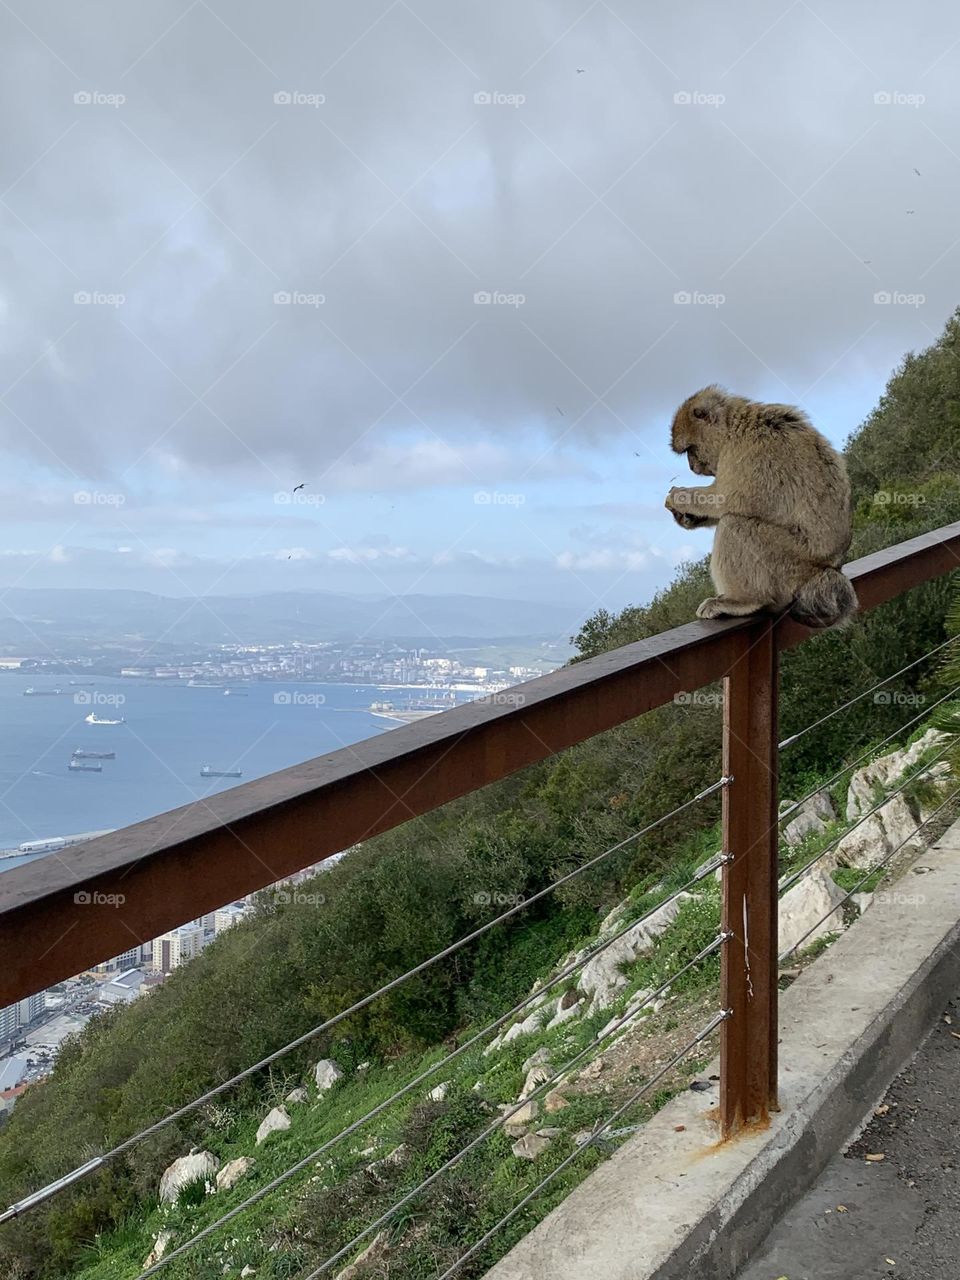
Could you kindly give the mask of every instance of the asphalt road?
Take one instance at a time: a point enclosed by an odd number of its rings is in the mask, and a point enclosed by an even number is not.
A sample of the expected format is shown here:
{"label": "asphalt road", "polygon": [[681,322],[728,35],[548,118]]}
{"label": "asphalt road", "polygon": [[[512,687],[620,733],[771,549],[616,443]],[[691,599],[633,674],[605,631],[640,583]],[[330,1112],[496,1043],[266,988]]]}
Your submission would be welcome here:
{"label": "asphalt road", "polygon": [[[882,1276],[913,1280],[957,1280],[960,1275],[960,996],[952,1002],[912,1062],[891,1086],[881,1104],[890,1110],[872,1117],[862,1136],[847,1151],[830,1162],[813,1188],[773,1230],[764,1244],[737,1280],[869,1280]],[[883,1161],[867,1162],[867,1154],[883,1154]]]}

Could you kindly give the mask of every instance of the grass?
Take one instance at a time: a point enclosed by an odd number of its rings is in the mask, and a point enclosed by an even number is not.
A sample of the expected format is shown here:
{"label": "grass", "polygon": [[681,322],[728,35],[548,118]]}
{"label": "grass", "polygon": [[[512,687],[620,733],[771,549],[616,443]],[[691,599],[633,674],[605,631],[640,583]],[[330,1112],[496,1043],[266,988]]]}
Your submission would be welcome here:
{"label": "grass", "polygon": [[[255,1156],[255,1171],[231,1190],[204,1196],[202,1184],[187,1188],[174,1206],[145,1202],[142,1214],[92,1242],[78,1274],[82,1280],[129,1280],[138,1274],[159,1230],[172,1228],[178,1246],[299,1160],[307,1166],[167,1270],[170,1280],[224,1280],[250,1265],[260,1280],[293,1280],[323,1262],[491,1125],[501,1104],[514,1103],[524,1082],[523,1063],[535,1048],[546,1047],[557,1070],[586,1050],[605,1051],[596,1036],[642,990],[654,990],[673,979],[669,993],[682,1004],[715,991],[719,977],[718,953],[677,978],[679,971],[718,935],[721,902],[719,884],[707,875],[651,949],[623,969],[625,984],[609,1006],[547,1030],[542,1026],[485,1057],[481,1040],[363,1127],[319,1156],[316,1150],[444,1057],[450,1045],[354,1071],[321,1097],[309,1083],[310,1103],[288,1106],[294,1124],[256,1148],[254,1134],[266,1111],[299,1081],[278,1076],[267,1080],[259,1107],[244,1111],[225,1105],[211,1116],[207,1144],[222,1163],[242,1154]],[[428,1280],[439,1275],[578,1148],[573,1135],[602,1124],[644,1079],[639,1067],[629,1069],[615,1097],[602,1092],[569,1094],[569,1106],[536,1122],[558,1130],[548,1149],[533,1163],[514,1156],[511,1139],[499,1128],[397,1213],[387,1226],[390,1280]],[[586,1148],[462,1267],[462,1280],[477,1280],[624,1139],[609,1139]],[[625,899],[619,926],[640,918],[689,881],[697,867],[721,847],[718,827],[699,834],[655,884],[651,875]],[[840,821],[781,855],[781,873],[796,871],[850,825]],[[617,1120],[617,1128],[644,1122],[676,1093],[672,1078]],[[650,1014],[640,1015],[638,1034],[668,1035],[681,1025],[674,1005],[665,1016],[643,1027]],[[553,942],[564,951],[542,970],[546,982],[569,961],[569,938],[558,935]],[[833,878],[846,892],[860,882],[863,871],[840,868]],[[803,949],[804,962],[821,953],[837,935],[832,934]],[[403,1145],[403,1159],[370,1172],[368,1166]],[[553,988],[543,1021],[565,988],[575,985],[574,977]],[[445,1099],[434,1103],[425,1096],[440,1081],[449,1083]],[[578,951],[596,942],[596,935],[584,935],[574,947]],[[880,869],[862,887],[870,892],[884,875]],[[461,1044],[480,1028],[479,1022],[461,1031]],[[352,1257],[371,1241],[369,1236],[352,1250]],[[932,750],[917,764],[914,775],[936,751]],[[685,1074],[700,1064],[698,1060],[683,1065]]]}

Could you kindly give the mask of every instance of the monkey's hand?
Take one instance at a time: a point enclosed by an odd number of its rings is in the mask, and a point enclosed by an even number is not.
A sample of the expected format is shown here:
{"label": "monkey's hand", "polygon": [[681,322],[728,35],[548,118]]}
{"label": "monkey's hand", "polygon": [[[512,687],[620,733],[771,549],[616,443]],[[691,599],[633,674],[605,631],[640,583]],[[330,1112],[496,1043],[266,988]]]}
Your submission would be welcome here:
{"label": "monkey's hand", "polygon": [[665,501],[665,506],[671,513],[678,524],[682,527],[688,529],[698,528],[710,523],[714,523],[716,518],[705,513],[693,497],[701,490],[674,487],[669,492]]}

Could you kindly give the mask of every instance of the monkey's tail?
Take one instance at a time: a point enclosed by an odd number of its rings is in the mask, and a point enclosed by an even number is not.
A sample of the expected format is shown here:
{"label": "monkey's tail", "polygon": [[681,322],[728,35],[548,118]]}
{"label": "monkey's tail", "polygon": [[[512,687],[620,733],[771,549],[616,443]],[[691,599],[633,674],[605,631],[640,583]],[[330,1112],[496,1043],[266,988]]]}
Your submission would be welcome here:
{"label": "monkey's tail", "polygon": [[826,566],[805,583],[795,597],[789,609],[790,617],[811,628],[826,628],[847,622],[857,613],[858,603],[852,583],[838,568]]}

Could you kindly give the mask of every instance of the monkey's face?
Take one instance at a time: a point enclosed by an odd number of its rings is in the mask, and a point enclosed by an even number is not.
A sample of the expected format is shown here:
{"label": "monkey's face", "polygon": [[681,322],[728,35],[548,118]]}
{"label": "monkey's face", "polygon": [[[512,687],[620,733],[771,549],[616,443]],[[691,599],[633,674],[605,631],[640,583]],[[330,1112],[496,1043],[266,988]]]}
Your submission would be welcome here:
{"label": "monkey's face", "polygon": [[674,417],[671,433],[671,446],[677,454],[685,454],[689,465],[695,475],[715,476],[722,430],[723,404],[723,395],[718,389],[710,387],[697,393],[682,404]]}

